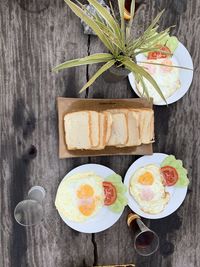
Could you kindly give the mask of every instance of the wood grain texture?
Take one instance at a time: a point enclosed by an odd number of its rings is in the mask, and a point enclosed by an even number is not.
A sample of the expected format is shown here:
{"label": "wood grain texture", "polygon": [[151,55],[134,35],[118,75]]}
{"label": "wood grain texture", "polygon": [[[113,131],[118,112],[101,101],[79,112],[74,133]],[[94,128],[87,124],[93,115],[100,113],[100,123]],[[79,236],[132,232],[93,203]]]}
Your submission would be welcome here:
{"label": "wood grain texture", "polygon": [[[88,38],[82,34],[79,21],[66,7],[64,1],[50,1],[46,9],[39,11],[43,6],[44,1],[1,1],[0,5],[1,15],[0,24],[1,34],[1,74],[1,133],[1,168],[2,172],[1,185],[1,233],[0,266],[31,267],[42,266],[46,267],[63,266],[89,266],[93,264],[93,246],[90,235],[81,234],[73,231],[64,224],[59,217],[54,207],[54,200],[58,184],[62,178],[70,169],[87,161],[82,159],[63,161],[58,160],[58,144],[57,123],[56,96],[78,97],[78,90],[86,81],[86,67],[75,69],[57,74],[51,73],[52,67],[66,59],[87,54],[87,46]],[[13,218],[13,212],[15,205],[25,197],[30,187],[36,184],[44,186],[47,191],[47,195],[45,203],[45,222],[39,226],[27,229],[17,225]]]}
{"label": "wood grain texture", "polygon": [[[135,19],[136,28],[133,28],[133,34],[137,35],[145,29],[151,21],[161,9],[165,8],[166,10],[161,21],[161,29],[176,23],[177,27],[173,31],[178,37],[181,42],[187,47],[192,56],[194,62],[195,70],[194,80],[190,90],[183,99],[168,107],[155,107],[156,142],[154,146],[154,151],[172,154],[183,160],[189,171],[189,176],[192,181],[189,188],[189,193],[184,203],[178,211],[165,219],[153,221],[146,220],[146,223],[159,234],[161,242],[159,252],[150,257],[145,258],[137,255],[133,248],[133,242],[130,230],[125,226],[128,208],[118,223],[107,231],[94,236],[98,253],[96,260],[98,264],[135,262],[138,267],[170,266],[200,266],[198,259],[199,247],[198,243],[199,235],[199,227],[197,222],[199,217],[198,206],[198,195],[200,184],[198,180],[199,166],[200,159],[199,154],[199,138],[200,120],[198,112],[199,98],[198,85],[199,77],[198,79],[199,66],[197,56],[199,53],[199,45],[195,41],[199,33],[199,27],[197,23],[199,12],[199,4],[195,1],[160,1],[146,1],[139,9]],[[135,96],[126,80],[116,84],[106,84],[101,77],[99,80],[90,88],[89,97],[103,97],[108,98],[113,97],[131,97]],[[97,163],[108,165],[123,176],[129,166],[135,159],[135,157],[110,157],[109,158],[91,159]],[[103,50],[102,44],[92,36],[90,42],[90,53]],[[90,77],[95,70],[95,67],[89,67]],[[191,189],[194,185],[195,189]],[[112,246],[109,245],[111,241]]]}
{"label": "wood grain texture", "polygon": [[[79,21],[62,0],[8,0],[0,2],[0,27],[1,31],[0,40],[0,116],[1,136],[0,157],[1,177],[0,198],[1,202],[0,267],[80,267],[116,263],[136,263],[136,267],[200,267],[199,255],[200,251],[200,215],[199,204],[200,184],[199,180],[200,170],[200,122],[199,107],[200,95],[199,91],[200,75],[199,59],[200,11],[200,4],[198,0],[189,1],[172,0],[168,1],[162,0],[147,1],[139,7],[132,33],[136,35],[143,31],[157,13],[165,7],[166,11],[161,21],[161,28],[174,24],[178,25],[173,31],[187,48],[192,56],[195,68],[194,78],[190,91],[178,102],[168,107],[156,107],[156,143],[154,147],[155,152],[171,153],[183,160],[185,165],[188,169],[191,181],[188,194],[184,203],[176,213],[164,219],[155,221],[143,220],[158,233],[161,239],[160,249],[155,255],[146,258],[138,256],[133,250],[133,235],[126,225],[126,218],[129,211],[128,207],[118,222],[108,230],[98,234],[88,235],[77,233],[66,226],[58,216],[53,204],[57,187],[63,176],[71,169],[81,164],[89,162],[99,163],[107,166],[123,176],[130,165],[137,157],[127,156],[114,156],[110,157],[58,160],[58,142],[56,96],[79,97],[78,91],[98,66],[81,67],[63,71],[57,74],[51,73],[51,68],[67,59],[81,56],[100,51],[104,49],[96,37],[88,37],[84,35]],[[44,186],[48,192],[45,204],[45,220],[40,226],[29,228],[20,227],[13,219],[13,212],[15,205],[25,197],[28,190],[31,186],[38,184]],[[81,97],[98,98],[122,98],[135,97],[126,79],[116,84],[108,84],[100,77],[91,88],[81,95]],[[116,0],[113,3],[116,8]]]}

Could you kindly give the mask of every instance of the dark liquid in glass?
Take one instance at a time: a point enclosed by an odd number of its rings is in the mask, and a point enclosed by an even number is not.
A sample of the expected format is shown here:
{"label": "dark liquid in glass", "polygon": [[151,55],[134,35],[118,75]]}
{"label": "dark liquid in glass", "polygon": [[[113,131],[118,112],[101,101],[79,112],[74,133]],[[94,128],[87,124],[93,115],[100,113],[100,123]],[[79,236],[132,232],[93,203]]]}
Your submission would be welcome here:
{"label": "dark liquid in glass", "polygon": [[136,240],[136,246],[138,249],[145,248],[149,246],[150,246],[154,239],[154,234],[152,232],[148,231],[146,232],[144,232],[139,235]]}

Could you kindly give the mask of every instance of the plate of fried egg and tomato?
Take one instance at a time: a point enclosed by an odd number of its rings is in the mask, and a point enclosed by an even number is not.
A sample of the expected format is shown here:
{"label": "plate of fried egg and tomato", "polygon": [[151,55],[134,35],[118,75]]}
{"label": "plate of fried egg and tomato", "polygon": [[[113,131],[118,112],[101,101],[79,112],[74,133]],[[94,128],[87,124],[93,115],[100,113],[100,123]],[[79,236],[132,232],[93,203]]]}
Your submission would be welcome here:
{"label": "plate of fried egg and tomato", "polygon": [[187,175],[187,170],[184,168],[181,160],[177,160],[173,155],[169,155],[161,153],[155,153],[149,156],[144,156],[135,161],[130,167],[127,172],[125,176],[124,183],[127,187],[127,191],[128,203],[129,207],[136,213],[142,217],[150,219],[159,219],[167,216],[171,214],[176,210],[177,210],[184,200],[186,195],[189,182]]}
{"label": "plate of fried egg and tomato", "polygon": [[[157,83],[163,94],[167,102],[164,101],[156,90],[151,83],[144,78],[144,83],[149,95],[149,97],[153,98],[153,105],[164,105],[173,103],[177,101],[185,95],[189,88],[192,82],[193,76],[193,63],[190,55],[188,51],[181,42],[180,43],[176,37],[167,35],[157,46],[159,49],[159,51],[153,51],[146,53],[137,55],[136,58],[137,63],[145,69],[154,79]],[[141,82],[136,82],[133,72],[128,75],[131,86],[136,94],[140,97],[146,97]]]}
{"label": "plate of fried egg and tomato", "polygon": [[70,171],[63,179],[59,185],[56,196],[55,205],[59,214],[65,223],[73,229],[85,233],[96,233],[105,230],[113,225],[120,217],[127,203],[126,188],[122,182],[122,178],[109,168],[102,165],[94,164],[84,164]]}

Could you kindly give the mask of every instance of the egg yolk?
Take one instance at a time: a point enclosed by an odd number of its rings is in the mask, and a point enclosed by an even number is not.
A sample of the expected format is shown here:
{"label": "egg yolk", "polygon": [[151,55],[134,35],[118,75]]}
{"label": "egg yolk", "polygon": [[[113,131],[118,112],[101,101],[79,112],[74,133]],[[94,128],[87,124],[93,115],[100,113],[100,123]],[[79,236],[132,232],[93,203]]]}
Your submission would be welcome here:
{"label": "egg yolk", "polygon": [[95,200],[93,199],[91,199],[87,201],[82,201],[84,202],[80,203],[79,208],[80,212],[84,215],[87,216],[89,216],[94,212],[95,208]]}
{"label": "egg yolk", "polygon": [[138,182],[141,184],[146,185],[152,185],[154,179],[151,173],[149,172],[145,172],[143,175],[139,176]]}
{"label": "egg yolk", "polygon": [[94,191],[93,189],[90,185],[86,184],[85,184],[80,186],[77,192],[77,196],[79,199],[79,210],[83,215],[88,216],[89,216],[94,212],[95,208],[95,200],[93,196],[94,196]]}
{"label": "egg yolk", "polygon": [[84,199],[92,197],[94,195],[94,191],[92,187],[90,185],[84,184],[86,185],[81,185],[78,190],[77,193],[77,197],[80,199]]}

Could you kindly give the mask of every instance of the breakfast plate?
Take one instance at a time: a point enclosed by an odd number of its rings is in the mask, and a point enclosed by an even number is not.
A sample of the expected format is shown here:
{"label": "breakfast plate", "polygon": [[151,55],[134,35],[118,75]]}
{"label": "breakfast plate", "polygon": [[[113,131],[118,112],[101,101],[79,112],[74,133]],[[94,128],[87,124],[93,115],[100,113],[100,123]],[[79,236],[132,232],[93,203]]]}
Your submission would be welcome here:
{"label": "breakfast plate", "polygon": [[[167,105],[175,102],[182,98],[187,92],[192,82],[193,76],[193,64],[192,59],[188,51],[183,44],[179,42],[177,47],[172,57],[172,61],[174,65],[191,69],[192,70],[180,69],[179,70],[179,71],[180,88],[175,91],[172,95],[166,98]],[[135,82],[135,78],[133,74],[134,73],[130,73],[128,77],[132,88],[135,93],[140,97],[140,93],[137,88]],[[147,58],[142,54],[138,54],[140,55],[136,56],[136,60],[142,62],[146,61]],[[166,105],[166,104],[163,100],[159,100],[161,101],[155,103],[155,101],[154,100],[154,105]],[[159,79],[161,84],[164,84],[164,76],[160,75]],[[169,83],[171,79],[172,80],[170,76],[167,76],[166,82]],[[174,86],[174,84],[171,85]],[[156,66],[159,67],[161,66]]]}
{"label": "breakfast plate", "polygon": [[[68,226],[77,231],[84,233],[95,233],[103,231],[109,228],[114,224],[115,224],[122,214],[123,210],[117,213],[116,213],[112,211],[108,208],[108,206],[103,205],[105,206],[101,207],[95,216],[91,217],[84,221],[80,222],[70,220],[62,215],[60,211],[58,211],[58,212],[62,219]],[[92,172],[101,177],[105,178],[116,173],[115,172],[109,168],[102,165],[96,164],[86,164],[75,168],[68,173],[63,179],[61,183],[64,181],[69,180],[69,177],[85,173],[89,173]],[[72,210],[73,213],[76,210]]]}
{"label": "breakfast plate", "polygon": [[[124,183],[127,186],[128,190],[127,194],[128,202],[129,207],[136,213],[142,217],[150,219],[158,219],[163,218],[171,214],[178,209],[184,200],[186,196],[187,191],[187,187],[188,181],[185,185],[187,186],[177,187],[179,186],[165,186],[166,196],[170,196],[169,197],[168,203],[166,203],[163,210],[159,213],[155,214],[147,213],[145,209],[145,212],[144,212],[131,194],[131,180],[133,176],[134,175],[135,175],[137,171],[143,168],[147,168],[147,166],[160,166],[162,162],[168,158],[170,157],[166,154],[160,153],[154,153],[153,155],[149,156],[144,156],[135,161],[129,168],[125,176]],[[185,173],[187,173],[187,171],[183,168],[182,168]],[[152,189],[158,193],[158,189],[155,188],[156,190]],[[178,164],[182,164],[181,161],[178,161]],[[169,156],[175,159],[173,155]]]}

